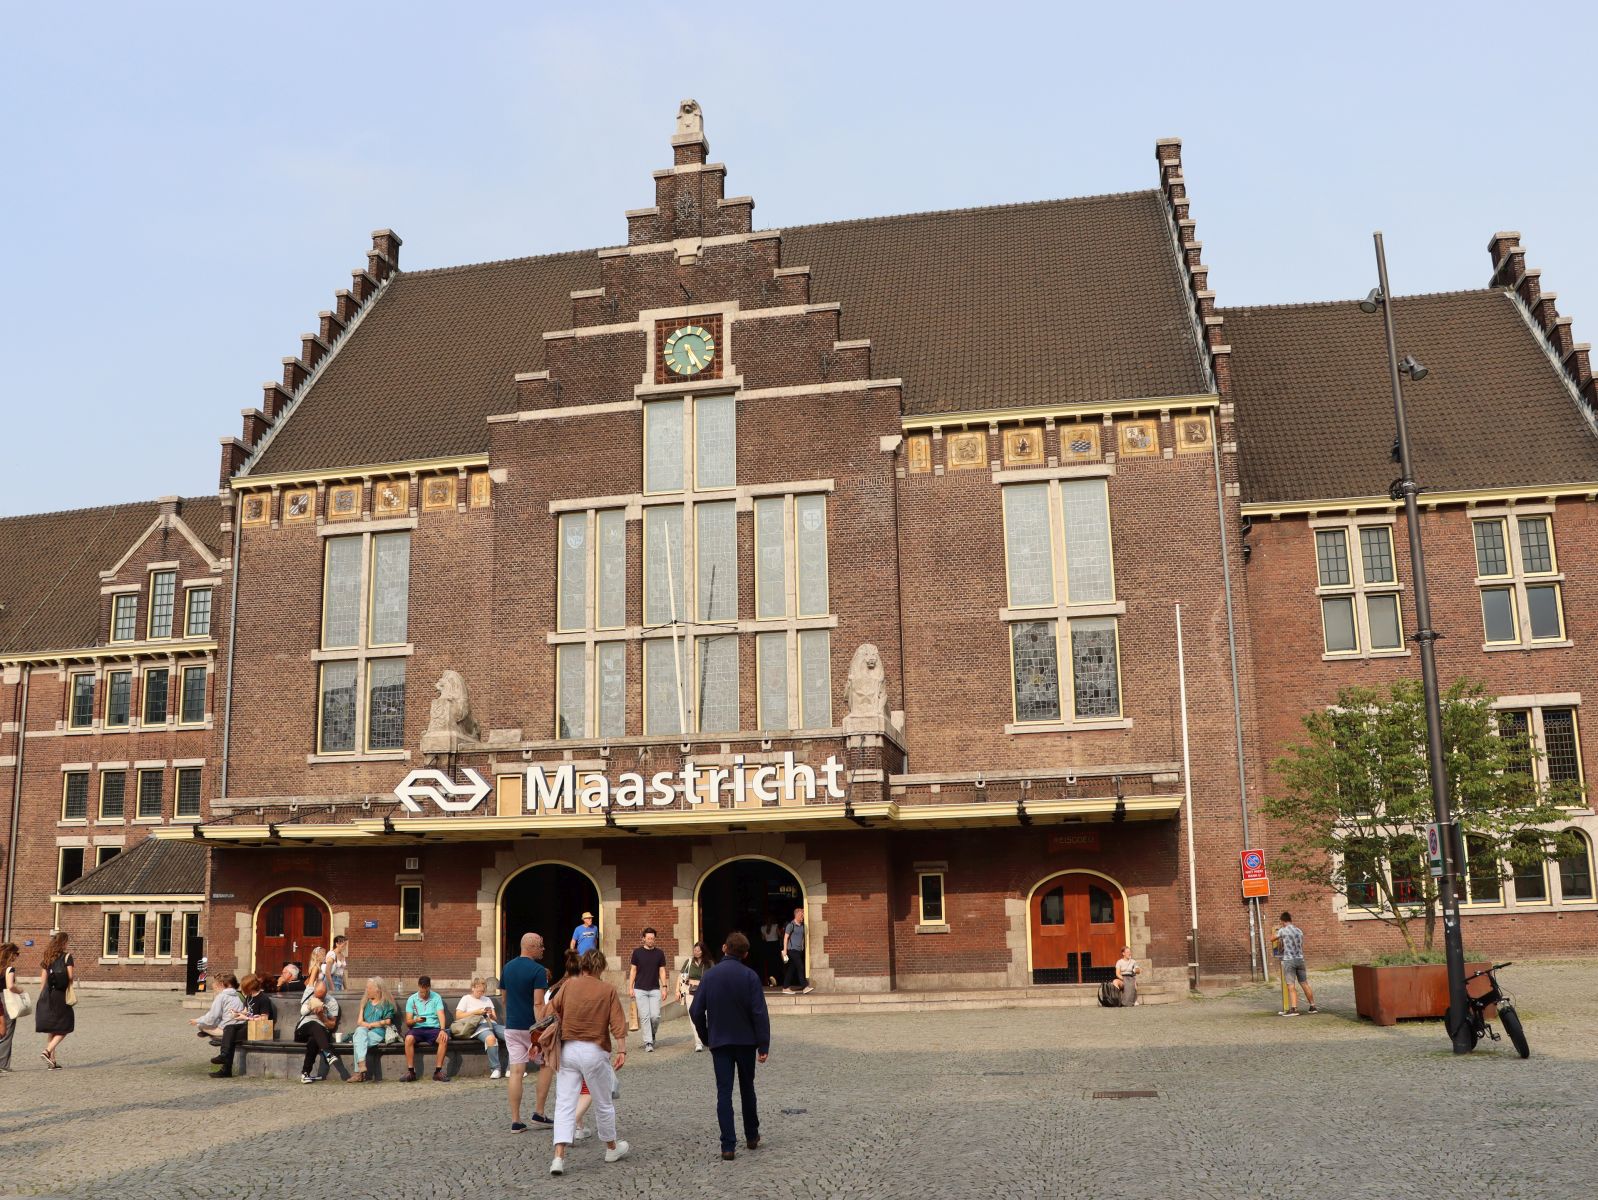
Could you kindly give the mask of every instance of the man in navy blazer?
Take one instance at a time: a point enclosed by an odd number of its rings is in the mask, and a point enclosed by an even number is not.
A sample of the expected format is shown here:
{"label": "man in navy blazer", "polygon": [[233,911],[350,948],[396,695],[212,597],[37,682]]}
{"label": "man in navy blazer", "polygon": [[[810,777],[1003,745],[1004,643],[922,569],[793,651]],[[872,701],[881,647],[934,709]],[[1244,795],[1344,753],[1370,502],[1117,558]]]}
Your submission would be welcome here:
{"label": "man in navy blazer", "polygon": [[769,1058],[770,1022],[760,977],[744,963],[750,948],[746,935],[733,931],[723,944],[724,959],[703,975],[689,1013],[701,1040],[710,1047],[715,1070],[722,1159],[729,1162],[735,1158],[736,1137],[731,1095],[735,1072],[738,1080],[747,1149],[754,1150],[761,1143],[754,1078],[755,1062],[765,1063]]}

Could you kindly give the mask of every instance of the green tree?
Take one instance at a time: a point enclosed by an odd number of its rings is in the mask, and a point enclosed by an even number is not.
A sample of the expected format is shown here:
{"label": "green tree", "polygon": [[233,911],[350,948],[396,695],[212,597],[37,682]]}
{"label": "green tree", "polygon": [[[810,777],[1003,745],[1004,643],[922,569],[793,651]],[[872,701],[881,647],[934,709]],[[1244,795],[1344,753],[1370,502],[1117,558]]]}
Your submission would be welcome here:
{"label": "green tree", "polygon": [[[1410,926],[1418,916],[1424,920],[1424,949],[1432,949],[1440,898],[1438,884],[1426,868],[1423,827],[1433,819],[1423,691],[1419,680],[1402,680],[1385,690],[1357,687],[1342,689],[1334,706],[1303,717],[1306,738],[1274,763],[1283,790],[1264,801],[1264,810],[1284,839],[1277,856],[1289,879],[1346,895],[1349,905],[1370,912],[1398,930],[1409,954],[1417,950]],[[1551,828],[1584,802],[1582,785],[1540,782],[1535,764],[1542,754],[1524,732],[1499,719],[1482,684],[1461,679],[1442,696],[1442,736],[1450,802],[1468,844],[1466,871],[1476,894],[1574,850],[1573,835]]]}

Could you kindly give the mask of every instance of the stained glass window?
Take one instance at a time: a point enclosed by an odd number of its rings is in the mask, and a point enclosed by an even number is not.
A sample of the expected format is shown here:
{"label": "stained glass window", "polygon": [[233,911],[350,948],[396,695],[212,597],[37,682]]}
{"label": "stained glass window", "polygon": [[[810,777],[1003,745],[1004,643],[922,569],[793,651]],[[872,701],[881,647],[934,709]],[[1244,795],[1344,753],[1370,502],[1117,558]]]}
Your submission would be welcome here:
{"label": "stained glass window", "polygon": [[698,638],[697,670],[695,680],[695,706],[699,716],[699,729],[703,732],[730,732],[739,729],[738,638],[732,635]]}
{"label": "stained glass window", "polygon": [[405,660],[401,658],[382,658],[369,660],[367,669],[369,694],[367,740],[369,750],[375,751],[401,748],[404,744],[405,692]]}
{"label": "stained glass window", "polygon": [[670,624],[685,614],[684,595],[686,577],[683,555],[683,507],[674,505],[648,507],[644,511],[645,569],[644,624],[654,627]]}
{"label": "stained glass window", "polygon": [[324,753],[352,752],[355,747],[356,695],[356,663],[352,662],[324,663],[321,672],[321,690],[319,752]]}
{"label": "stained glass window", "polygon": [[679,659],[676,638],[657,638],[644,641],[644,674],[645,734],[675,734],[683,732],[682,714],[686,704],[686,694],[682,691],[687,685],[686,673]]}
{"label": "stained glass window", "polygon": [[738,608],[737,581],[737,522],[735,501],[725,501],[695,506],[697,575],[696,582],[697,620],[712,622],[736,620]]}
{"label": "stained glass window", "polygon": [[787,574],[784,528],[785,499],[781,497],[758,498],[754,504],[755,540],[755,563],[757,598],[757,618],[780,618],[788,615]]}
{"label": "stained glass window", "polygon": [[1059,720],[1061,715],[1058,661],[1056,650],[1055,621],[1039,621],[1035,622],[1016,622],[1011,625],[1014,690],[1016,721],[1022,723]]}
{"label": "stained glass window", "polygon": [[782,730],[790,727],[788,708],[788,636],[784,633],[762,633],[756,639],[759,704],[759,728],[769,730]]}
{"label": "stained glass window", "polygon": [[568,644],[556,647],[556,737],[563,739],[586,738],[586,651],[582,644]]}
{"label": "stained glass window", "polygon": [[1053,556],[1048,482],[1007,486],[1003,490],[1003,500],[1008,582],[1008,603],[1013,607],[1054,604]]}
{"label": "stained glass window", "polygon": [[326,539],[326,559],[322,643],[323,648],[355,647],[359,637],[362,538],[355,536]]}
{"label": "stained glass window", "polygon": [[644,489],[647,494],[683,490],[684,449],[683,444],[684,407],[681,399],[648,402],[644,408],[645,444]]}
{"label": "stained glass window", "polygon": [[826,499],[824,495],[804,495],[794,497],[797,569],[798,616],[825,616],[829,610],[828,565]]}
{"label": "stained glass window", "polygon": [[616,629],[626,625],[626,518],[623,509],[602,510],[596,514],[597,566],[596,624],[599,629]]}
{"label": "stained glass window", "polygon": [[370,645],[396,645],[405,643],[408,636],[408,593],[410,532],[376,534],[373,538],[373,591]]}
{"label": "stained glass window", "polygon": [[697,399],[694,405],[696,464],[695,486],[699,489],[734,487],[736,472],[736,401],[730,396]]}
{"label": "stained glass window", "polygon": [[598,643],[595,654],[598,683],[597,710],[598,735],[607,738],[621,737],[625,734],[626,680],[626,648],[623,642]]}
{"label": "stained glass window", "polygon": [[1078,720],[1114,718],[1121,716],[1115,619],[1076,619],[1070,622],[1075,713]]}
{"label": "stained glass window", "polygon": [[1114,599],[1113,570],[1106,482],[1102,479],[1064,480],[1060,484],[1065,530],[1066,568],[1070,603],[1103,603]]}
{"label": "stained glass window", "polygon": [[807,729],[830,728],[832,723],[830,685],[830,633],[826,630],[807,630],[799,633],[801,727]]}
{"label": "stained glass window", "polygon": [[558,564],[559,576],[557,629],[563,631],[581,630],[587,627],[587,582],[589,553],[587,512],[562,514],[558,523]]}

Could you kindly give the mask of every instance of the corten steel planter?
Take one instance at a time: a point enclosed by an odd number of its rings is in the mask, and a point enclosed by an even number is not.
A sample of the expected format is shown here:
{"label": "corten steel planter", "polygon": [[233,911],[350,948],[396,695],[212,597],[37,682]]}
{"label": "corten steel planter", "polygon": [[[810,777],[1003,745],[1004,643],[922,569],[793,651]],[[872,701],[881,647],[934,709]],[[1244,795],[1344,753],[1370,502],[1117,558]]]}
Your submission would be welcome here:
{"label": "corten steel planter", "polygon": [[[1382,1026],[1392,1025],[1401,1019],[1446,1017],[1449,1003],[1447,969],[1442,963],[1392,966],[1354,965],[1353,970],[1357,1014]],[[1489,980],[1484,976],[1467,982],[1469,995],[1480,995],[1490,987]],[[1490,965],[1486,962],[1472,962],[1465,965],[1466,975]],[[1486,1015],[1489,1020],[1495,1017],[1495,1011],[1490,1007]]]}

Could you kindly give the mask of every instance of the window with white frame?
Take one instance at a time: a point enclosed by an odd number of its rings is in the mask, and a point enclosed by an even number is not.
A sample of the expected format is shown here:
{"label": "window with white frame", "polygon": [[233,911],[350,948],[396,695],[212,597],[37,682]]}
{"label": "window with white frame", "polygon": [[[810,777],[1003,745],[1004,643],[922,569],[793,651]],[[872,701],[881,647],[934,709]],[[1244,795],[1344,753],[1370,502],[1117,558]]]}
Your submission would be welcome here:
{"label": "window with white frame", "polygon": [[326,537],[325,544],[324,588],[316,752],[324,756],[397,750],[403,748],[411,535],[407,530]]}
{"label": "window with white frame", "polygon": [[213,590],[210,586],[189,588],[186,592],[185,636],[191,638],[209,636],[211,631],[212,601]]}
{"label": "window with white frame", "polygon": [[1500,736],[1510,738],[1527,746],[1527,752],[1514,765],[1531,775],[1542,785],[1580,785],[1583,779],[1581,766],[1576,707],[1570,704],[1549,704],[1518,707],[1511,698],[1506,707],[1498,708],[1496,714]]}
{"label": "window with white frame", "polygon": [[173,957],[174,939],[174,912],[162,912],[157,914],[156,958],[169,958]]}
{"label": "window with white frame", "polygon": [[206,696],[207,668],[203,665],[182,667],[179,722],[186,725],[203,724],[206,713]]}
{"label": "window with white frame", "polygon": [[[644,734],[723,733],[744,727],[742,664],[749,650],[755,663],[753,718],[761,729],[831,728],[831,668],[827,495],[813,486],[776,484],[737,489],[737,398],[724,394],[647,401],[644,406],[643,494],[636,499],[642,544],[641,578],[628,587],[626,509],[562,504],[556,520],[558,574],[555,631],[555,731],[558,738],[612,738],[626,732],[627,641],[642,641],[640,690]],[[753,579],[742,577],[740,539],[754,537]],[[753,620],[740,626],[744,590],[754,587]],[[628,595],[639,596],[636,626],[627,626]]]}
{"label": "window with white frame", "polygon": [[133,913],[130,919],[130,926],[128,958],[143,959],[146,954],[147,913]]}
{"label": "window with white frame", "polygon": [[1324,655],[1358,657],[1405,652],[1400,603],[1400,586],[1396,573],[1392,524],[1353,524],[1314,528],[1318,589],[1323,628]]}
{"label": "window with white frame", "polygon": [[1561,897],[1565,901],[1593,901],[1594,895],[1593,842],[1582,830],[1570,830],[1576,847],[1557,860]]}
{"label": "window with white frame", "polygon": [[70,771],[63,775],[63,800],[61,816],[62,820],[83,822],[88,819],[89,775],[88,771]]}
{"label": "window with white frame", "polygon": [[91,673],[76,673],[71,676],[69,715],[69,728],[89,728],[93,725],[95,676]]}
{"label": "window with white frame", "polygon": [[59,891],[83,876],[85,872],[86,847],[81,846],[63,846],[58,848],[58,869],[57,890]]}
{"label": "window with white frame", "polygon": [[101,772],[98,819],[104,821],[121,821],[125,816],[126,770],[109,770]]}
{"label": "window with white frame", "polygon": [[939,926],[946,925],[944,881],[944,872],[922,871],[918,876],[919,924],[923,926]]}
{"label": "window with white frame", "polygon": [[147,820],[158,820],[163,816],[164,770],[157,769],[141,769],[137,773],[136,819]]}
{"label": "window with white frame", "polygon": [[170,671],[167,667],[147,668],[143,674],[143,698],[141,724],[147,726],[163,724],[167,721]]}
{"label": "window with white frame", "polygon": [[201,797],[202,773],[200,767],[183,767],[176,770],[175,806],[174,815],[178,818],[197,818],[201,816]]}
{"label": "window with white frame", "polygon": [[1566,638],[1561,592],[1564,576],[1558,570],[1550,513],[1514,513],[1474,518],[1472,525],[1485,645],[1490,647],[1563,643]]}
{"label": "window with white frame", "polygon": [[1120,721],[1122,715],[1117,618],[1125,606],[1116,601],[1107,480],[1101,477],[1044,480],[1006,485],[1002,494],[1008,601],[1002,615],[1009,624],[1013,712],[1016,726]]}
{"label": "window with white frame", "polygon": [[131,715],[133,673],[128,670],[117,670],[107,673],[105,726],[109,728],[121,728],[129,726]]}
{"label": "window with white frame", "polygon": [[422,886],[418,883],[400,885],[400,902],[399,932],[403,934],[418,934],[422,932]]}

